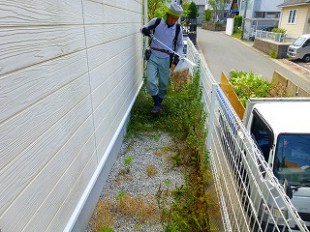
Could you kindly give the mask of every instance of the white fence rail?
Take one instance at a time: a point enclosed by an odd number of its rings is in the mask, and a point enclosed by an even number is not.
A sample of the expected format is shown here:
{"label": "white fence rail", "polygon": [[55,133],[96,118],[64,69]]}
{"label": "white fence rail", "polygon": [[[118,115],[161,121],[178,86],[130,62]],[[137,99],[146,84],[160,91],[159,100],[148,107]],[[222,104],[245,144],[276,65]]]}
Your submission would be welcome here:
{"label": "white fence rail", "polygon": [[286,34],[281,33],[267,32],[269,31],[256,30],[255,33],[255,38],[259,38],[271,40],[278,42],[285,42],[286,38]]}
{"label": "white fence rail", "polygon": [[199,64],[201,83],[204,90],[203,99],[208,117],[208,130],[207,147],[210,152],[210,161],[220,203],[224,230],[236,232],[253,231],[309,231],[284,191],[282,187],[265,161],[262,155],[233,109],[219,86],[215,81],[204,60],[200,59],[199,53],[192,43],[188,40],[188,58]]}

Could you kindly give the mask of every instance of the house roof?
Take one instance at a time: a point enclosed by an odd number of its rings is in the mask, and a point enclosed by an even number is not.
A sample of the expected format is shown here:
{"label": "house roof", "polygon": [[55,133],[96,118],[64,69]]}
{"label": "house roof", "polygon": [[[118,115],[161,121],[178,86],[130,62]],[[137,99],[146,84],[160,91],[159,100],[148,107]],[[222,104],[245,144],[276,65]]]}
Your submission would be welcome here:
{"label": "house roof", "polygon": [[204,5],[202,6],[206,5],[206,0],[191,0],[194,1],[196,5]]}
{"label": "house roof", "polygon": [[310,0],[291,0],[284,2],[285,3],[279,5],[279,7],[285,7],[297,5],[301,5],[310,4]]}

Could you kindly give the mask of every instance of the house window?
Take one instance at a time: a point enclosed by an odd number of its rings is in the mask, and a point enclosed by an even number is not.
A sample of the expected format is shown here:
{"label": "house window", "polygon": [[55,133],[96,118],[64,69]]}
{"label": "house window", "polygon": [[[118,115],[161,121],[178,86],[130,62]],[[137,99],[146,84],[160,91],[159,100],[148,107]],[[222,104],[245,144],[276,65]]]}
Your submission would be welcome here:
{"label": "house window", "polygon": [[290,10],[289,14],[288,23],[292,23],[292,24],[296,22],[296,10]]}

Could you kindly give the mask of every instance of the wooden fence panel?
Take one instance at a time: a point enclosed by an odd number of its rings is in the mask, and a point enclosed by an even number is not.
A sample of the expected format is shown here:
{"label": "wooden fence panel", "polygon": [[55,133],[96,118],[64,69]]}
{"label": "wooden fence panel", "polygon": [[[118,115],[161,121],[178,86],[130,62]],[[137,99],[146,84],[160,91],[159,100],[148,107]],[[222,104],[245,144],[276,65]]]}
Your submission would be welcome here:
{"label": "wooden fence panel", "polygon": [[228,98],[231,104],[235,110],[240,119],[241,119],[242,121],[245,110],[244,106],[243,106],[233,88],[225,74],[222,72],[220,85],[227,98]]}

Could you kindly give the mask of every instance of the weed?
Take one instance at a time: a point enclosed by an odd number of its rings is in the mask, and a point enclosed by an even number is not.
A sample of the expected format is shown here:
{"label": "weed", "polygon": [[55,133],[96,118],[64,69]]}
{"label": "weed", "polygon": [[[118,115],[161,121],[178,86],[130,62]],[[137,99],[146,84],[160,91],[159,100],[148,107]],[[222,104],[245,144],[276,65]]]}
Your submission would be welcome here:
{"label": "weed", "polygon": [[106,226],[102,228],[100,228],[98,232],[114,232],[114,230],[110,227],[106,227]]}
{"label": "weed", "polygon": [[120,190],[117,196],[116,195],[116,199],[119,201],[123,201],[122,200],[125,195],[126,194],[124,190]]}
{"label": "weed", "polygon": [[156,134],[154,137],[155,140],[158,141],[159,141],[161,136],[159,135],[161,134]]}
{"label": "weed", "polygon": [[172,184],[171,180],[167,179],[164,181],[164,182],[167,187],[171,186]]}
{"label": "weed", "polygon": [[166,156],[166,157],[171,155],[175,153],[175,148],[170,147],[166,146],[168,147],[161,147],[161,148],[156,150],[155,155],[158,156],[163,157],[161,156]]}
{"label": "weed", "polygon": [[176,153],[176,154],[171,157],[174,165],[175,166],[177,167],[182,165],[183,164],[182,159],[182,157],[181,157],[179,152]]}
{"label": "weed", "polygon": [[122,175],[126,175],[130,173],[130,166],[131,166],[133,161],[133,157],[131,156],[127,156],[126,158],[125,156],[124,163],[124,168],[120,169],[119,174]]}
{"label": "weed", "polygon": [[275,49],[273,49],[269,52],[269,56],[274,59],[276,59],[278,55]]}
{"label": "weed", "polygon": [[289,94],[287,92],[287,88],[282,83],[273,81],[274,82],[271,82],[270,90],[269,91],[268,96],[271,97],[289,97]]}
{"label": "weed", "polygon": [[96,207],[89,224],[92,231],[108,232],[114,230],[109,230],[107,229],[114,225],[116,216],[112,200],[105,200],[99,200]]}
{"label": "weed", "polygon": [[155,220],[158,218],[158,211],[156,208],[154,203],[150,202],[146,203],[143,199],[142,197],[132,197],[127,194],[124,194],[118,201],[120,211],[124,216],[134,218],[139,221],[142,222],[150,221]]}
{"label": "weed", "polygon": [[126,166],[130,166],[131,165],[133,161],[133,157],[131,156],[127,156],[124,160],[125,167]]}
{"label": "weed", "polygon": [[152,165],[148,165],[146,169],[147,176],[150,177],[151,177],[157,174],[158,172],[157,168],[155,167],[157,166],[150,164]]}

